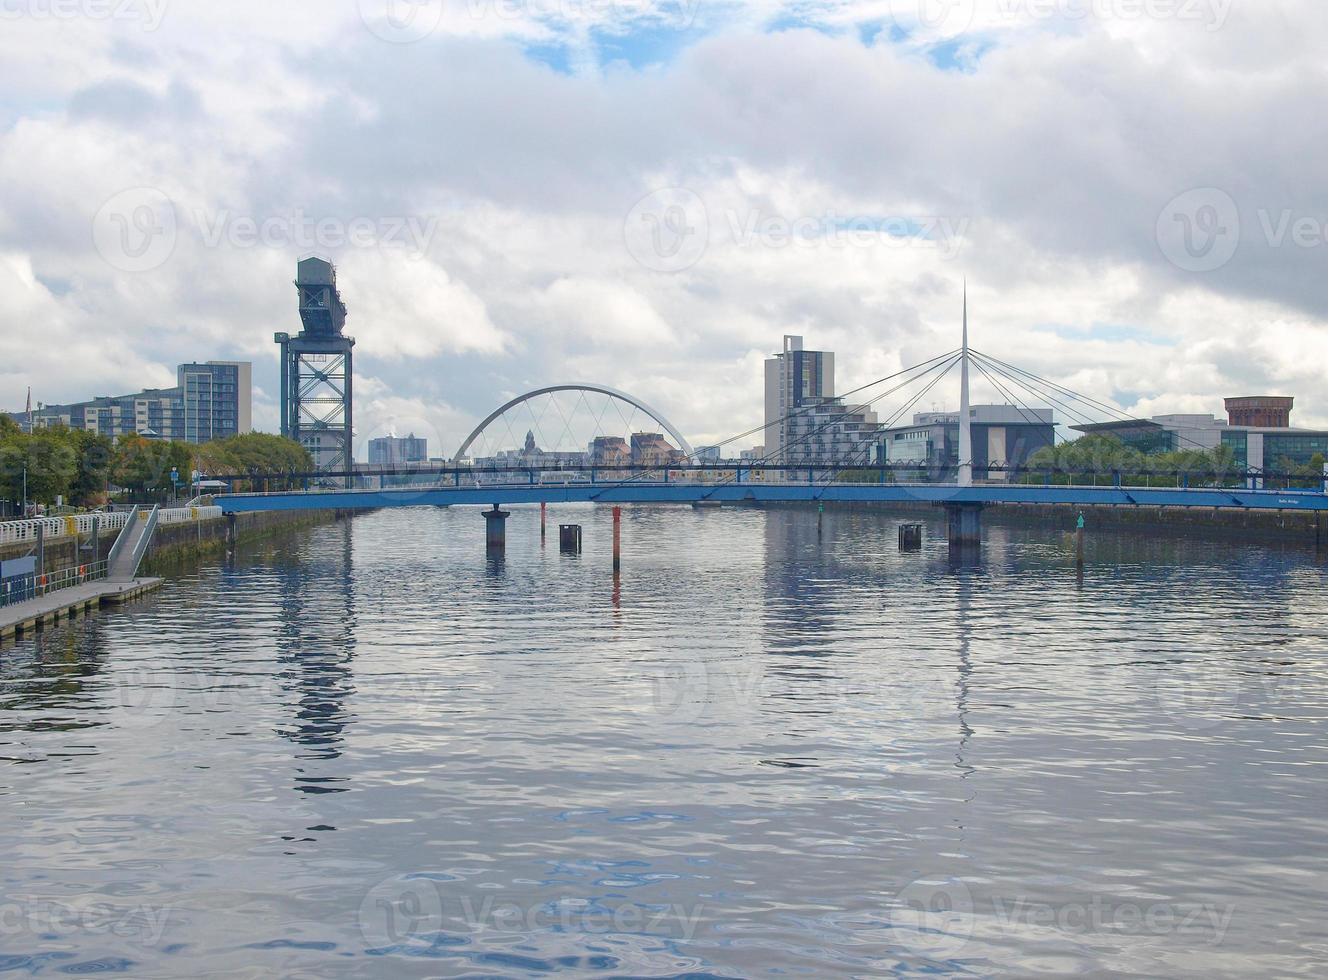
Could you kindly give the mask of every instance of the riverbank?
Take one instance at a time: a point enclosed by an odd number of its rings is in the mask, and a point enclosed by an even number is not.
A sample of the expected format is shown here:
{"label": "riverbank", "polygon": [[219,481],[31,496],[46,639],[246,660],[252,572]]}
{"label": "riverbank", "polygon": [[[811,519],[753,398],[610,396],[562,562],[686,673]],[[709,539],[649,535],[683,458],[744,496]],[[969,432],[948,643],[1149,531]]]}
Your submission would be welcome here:
{"label": "riverbank", "polygon": [[159,528],[139,570],[145,575],[164,575],[192,562],[225,556],[229,533],[228,520],[234,520],[235,544],[250,544],[280,533],[331,523],[348,517],[351,512],[327,509],[312,511],[274,511],[245,513],[192,524]]}
{"label": "riverbank", "polygon": [[[229,531],[227,517],[158,525],[139,570],[141,575],[156,575],[164,568],[175,567],[183,562],[224,555]],[[234,515],[236,544],[250,543],[277,532],[331,523],[349,512],[328,509],[313,511],[259,512]],[[92,561],[91,533],[78,537],[72,534],[46,538],[43,547],[47,572]],[[0,543],[0,561],[24,557],[34,553],[32,542]],[[104,559],[118,536],[119,529],[105,528],[98,535],[96,554]]]}
{"label": "riverbank", "polygon": [[[1002,503],[985,505],[983,523],[1073,529],[1081,512],[1087,528],[1111,528],[1141,530],[1158,530],[1232,540],[1243,539],[1301,543],[1310,547],[1328,547],[1328,515],[1302,511],[1263,511],[1190,507],[1154,507],[1121,505],[1025,504]],[[939,515],[942,508],[927,502],[906,503],[832,502],[824,503],[826,510],[864,510],[912,515]],[[807,503],[765,504],[767,508],[808,508]]]}

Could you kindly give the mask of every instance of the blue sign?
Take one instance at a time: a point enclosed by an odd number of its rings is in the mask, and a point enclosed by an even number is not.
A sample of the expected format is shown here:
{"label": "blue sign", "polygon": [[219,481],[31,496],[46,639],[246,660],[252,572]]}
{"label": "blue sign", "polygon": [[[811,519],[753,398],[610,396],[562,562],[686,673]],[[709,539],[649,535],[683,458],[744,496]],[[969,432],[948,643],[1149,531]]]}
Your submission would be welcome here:
{"label": "blue sign", "polygon": [[5,579],[28,575],[34,575],[36,571],[36,556],[27,557],[0,562],[0,579]]}

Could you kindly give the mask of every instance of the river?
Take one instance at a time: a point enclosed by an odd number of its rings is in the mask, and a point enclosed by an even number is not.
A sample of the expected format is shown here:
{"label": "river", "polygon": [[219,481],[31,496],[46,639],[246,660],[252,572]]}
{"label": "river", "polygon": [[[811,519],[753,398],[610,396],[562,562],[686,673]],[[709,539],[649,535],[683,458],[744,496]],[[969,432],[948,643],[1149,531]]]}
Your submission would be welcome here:
{"label": "river", "polygon": [[[1077,975],[1156,976],[1322,976],[1328,956],[1328,607],[1324,568],[1311,549],[1090,529],[1083,579],[1061,530],[989,526],[982,556],[954,562],[931,515],[922,552],[900,552],[891,513],[810,511],[639,507],[624,510],[622,575],[611,573],[608,508],[551,508],[548,543],[540,545],[538,508],[513,508],[505,558],[486,558],[476,509],[378,511],[241,549],[235,559],[183,571],[147,600],[58,627],[0,650],[0,972],[40,976],[109,972],[137,977],[682,976]],[[559,554],[556,522],[584,524],[584,553]]]}

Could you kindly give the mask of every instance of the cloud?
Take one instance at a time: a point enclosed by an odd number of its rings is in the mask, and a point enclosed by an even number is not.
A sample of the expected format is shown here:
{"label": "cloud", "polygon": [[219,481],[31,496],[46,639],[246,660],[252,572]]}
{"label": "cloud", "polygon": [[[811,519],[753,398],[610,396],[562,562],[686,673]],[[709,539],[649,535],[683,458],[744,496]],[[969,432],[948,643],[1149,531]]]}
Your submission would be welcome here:
{"label": "cloud", "polygon": [[[1299,395],[1297,421],[1328,423],[1310,350],[1323,347],[1328,302],[1318,285],[1328,244],[1328,197],[1318,173],[1328,136],[1303,121],[1315,117],[1328,8],[1306,0],[1231,5],[1219,24],[1174,17],[1038,15],[1045,4],[977,2],[963,27],[923,21],[918,3],[705,4],[683,31],[652,5],[443,4],[436,26],[414,39],[386,39],[356,8],[240,1],[223,7],[169,5],[162,20],[7,20],[0,35],[0,277],[0,404],[17,407],[29,382],[51,402],[163,382],[177,360],[246,357],[262,390],[277,391],[273,331],[298,329],[291,279],[299,256],[316,250],[338,263],[361,378],[359,420],[366,427],[417,417],[446,445],[508,396],[550,381],[588,378],[631,391],[662,410],[700,445],[760,422],[762,356],[787,332],[836,351],[841,390],[955,346],[960,280],[969,277],[976,346],[1099,397],[1134,399],[1139,410],[1221,410],[1221,396],[1260,388]],[[147,271],[124,271],[96,247],[93,218],[127,189],[162,194],[178,221],[169,255]],[[1229,259],[1204,272],[1192,267],[1206,235],[1231,249]],[[696,207],[633,212],[661,190]],[[946,61],[935,46],[957,40],[971,55]],[[302,219],[342,234],[289,235]],[[247,241],[244,222],[281,233]],[[385,243],[394,222],[418,231]],[[347,240],[357,222],[372,230],[364,242]]]}

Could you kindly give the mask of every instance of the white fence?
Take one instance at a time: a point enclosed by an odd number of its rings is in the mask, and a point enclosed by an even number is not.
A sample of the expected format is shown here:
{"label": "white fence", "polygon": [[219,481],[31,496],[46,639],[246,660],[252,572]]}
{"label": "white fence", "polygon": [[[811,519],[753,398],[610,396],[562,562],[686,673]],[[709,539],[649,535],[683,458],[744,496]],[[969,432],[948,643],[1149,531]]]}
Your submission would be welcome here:
{"label": "white fence", "polygon": [[[42,530],[46,541],[79,535],[91,535],[95,518],[101,530],[122,529],[129,515],[126,511],[0,522],[0,544],[36,542],[39,526]],[[165,509],[159,512],[158,525],[188,523],[203,520],[219,519],[223,514],[219,506]],[[146,520],[151,509],[140,509],[139,518]]]}

